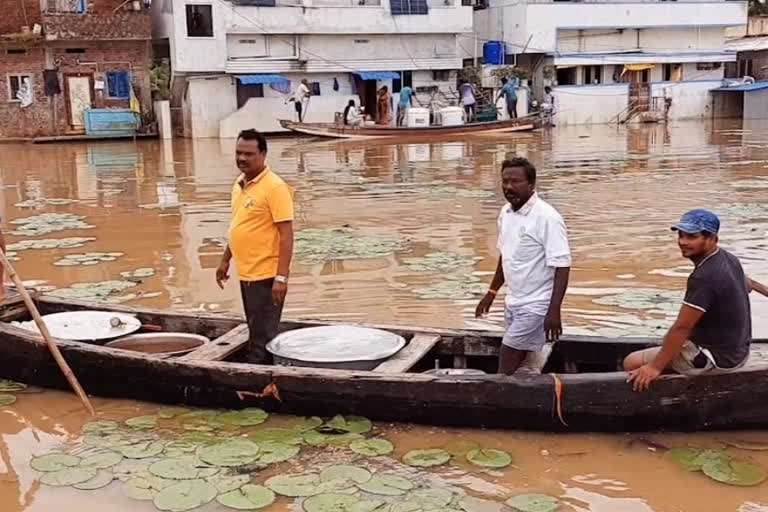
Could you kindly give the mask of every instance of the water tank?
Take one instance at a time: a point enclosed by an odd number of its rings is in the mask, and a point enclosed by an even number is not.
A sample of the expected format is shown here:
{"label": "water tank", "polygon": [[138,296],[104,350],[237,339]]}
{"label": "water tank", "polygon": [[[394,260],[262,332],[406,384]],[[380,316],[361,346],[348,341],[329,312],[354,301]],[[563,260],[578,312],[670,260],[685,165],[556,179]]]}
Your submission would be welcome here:
{"label": "water tank", "polygon": [[452,106],[448,106],[441,109],[441,122],[442,126],[453,126],[460,125],[464,124],[463,119],[463,109],[460,107]]}
{"label": "water tank", "polygon": [[415,127],[429,127],[429,118],[430,120],[429,110],[424,108],[410,108],[407,112],[407,126],[412,128]]}
{"label": "water tank", "polygon": [[483,44],[483,63],[487,65],[503,65],[505,60],[505,45],[503,41],[489,41]]}

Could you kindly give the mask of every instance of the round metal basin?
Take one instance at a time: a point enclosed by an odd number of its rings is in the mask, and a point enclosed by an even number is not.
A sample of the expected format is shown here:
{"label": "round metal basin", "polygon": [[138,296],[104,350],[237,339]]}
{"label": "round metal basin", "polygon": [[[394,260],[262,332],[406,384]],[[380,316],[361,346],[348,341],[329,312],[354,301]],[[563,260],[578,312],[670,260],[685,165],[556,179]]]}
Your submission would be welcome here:
{"label": "round metal basin", "polygon": [[106,347],[127,350],[149,354],[158,354],[166,356],[182,355],[190,352],[211,341],[203,336],[185,333],[143,333],[123,337],[119,339],[105,344]]}

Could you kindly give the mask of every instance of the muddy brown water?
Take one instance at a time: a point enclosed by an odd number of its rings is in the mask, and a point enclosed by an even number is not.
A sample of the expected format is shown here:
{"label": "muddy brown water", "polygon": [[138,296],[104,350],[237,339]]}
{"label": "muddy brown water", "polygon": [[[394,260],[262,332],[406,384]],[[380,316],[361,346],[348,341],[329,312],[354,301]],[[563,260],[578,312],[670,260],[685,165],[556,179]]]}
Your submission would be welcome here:
{"label": "muddy brown water", "polygon": [[[574,258],[571,285],[564,307],[565,332],[610,335],[662,334],[670,322],[690,267],[680,256],[668,226],[686,209],[708,206],[722,216],[722,244],[740,256],[750,276],[768,282],[768,125],[684,123],[669,127],[579,127],[528,135],[415,144],[341,143],[283,138],[270,141],[269,164],[296,189],[297,229],[348,227],[358,236],[405,240],[406,247],[372,257],[315,262],[301,258],[294,264],[285,316],[434,326],[483,327],[503,325],[500,299],[487,319],[473,319],[476,298],[459,293],[457,282],[488,281],[495,264],[496,215],[504,200],[499,191],[499,165],[508,153],[529,157],[539,168],[539,193],[560,210],[568,223]],[[94,228],[73,229],[37,236],[6,235],[9,243],[41,238],[96,237],[79,249],[22,249],[15,264],[24,279],[38,285],[62,288],[78,283],[121,279],[120,272],[153,267],[155,274],[116,296],[130,294],[128,304],[202,311],[241,311],[234,279],[222,293],[212,278],[227,229],[234,141],[178,140],[38,145],[0,144],[0,198],[4,232],[17,228],[12,220],[44,213],[72,213]],[[695,434],[595,435],[560,435],[379,424],[382,433],[395,443],[397,454],[463,439],[512,452],[515,465],[503,471],[487,473],[459,465],[437,469],[430,473],[473,494],[499,497],[524,492],[546,492],[564,499],[563,510],[602,512],[751,512],[768,510],[768,483],[748,488],[730,487],[678,468],[640,438],[670,446],[707,445],[744,439],[768,443],[768,432]],[[126,499],[115,485],[91,492],[41,486],[29,458],[77,442],[87,418],[72,394],[47,391],[20,395],[17,403],[0,409],[0,504],[1,512],[67,510],[151,511],[153,504]],[[156,405],[97,398],[95,404],[103,417],[119,419],[155,411]],[[85,266],[54,266],[69,253],[123,252],[118,259]],[[768,337],[768,299],[753,297],[754,336]],[[420,259],[431,253],[452,253],[462,258],[456,266],[429,269]],[[768,451],[732,451],[768,468]],[[43,199],[78,199],[69,205],[44,204]],[[269,510],[288,510],[292,502],[282,498]],[[14,206],[35,199],[37,207]],[[215,503],[204,510],[225,510]]]}

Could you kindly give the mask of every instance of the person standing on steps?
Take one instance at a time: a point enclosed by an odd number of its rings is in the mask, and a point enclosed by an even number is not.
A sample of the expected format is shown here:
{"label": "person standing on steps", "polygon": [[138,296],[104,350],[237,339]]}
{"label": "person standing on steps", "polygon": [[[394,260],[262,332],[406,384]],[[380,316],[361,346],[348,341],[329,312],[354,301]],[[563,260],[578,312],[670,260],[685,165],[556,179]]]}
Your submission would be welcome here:
{"label": "person standing on steps", "polygon": [[232,186],[232,217],[229,230],[229,241],[216,272],[216,282],[221,289],[229,278],[230,259],[234,258],[240,283],[241,294],[249,331],[249,340],[246,361],[257,364],[269,364],[272,360],[265,347],[268,342],[277,335],[279,322],[287,292],[288,279],[293,252],[293,224],[294,212],[292,195],[289,186],[269,168],[266,162],[267,150],[267,139],[256,130],[244,130],[239,134],[236,145],[236,162],[241,174]]}
{"label": "person standing on steps", "polygon": [[488,291],[476,308],[476,318],[485,315],[489,310],[501,286],[506,282],[505,315],[507,326],[500,349],[498,373],[511,375],[515,373],[530,352],[540,352],[547,341],[557,342],[562,332],[561,307],[568,284],[571,262],[571,255],[564,220],[554,208],[539,197],[535,191],[536,169],[526,158],[513,158],[502,162],[502,191],[508,203],[503,206],[498,218],[498,236],[497,247],[500,252],[496,270]]}

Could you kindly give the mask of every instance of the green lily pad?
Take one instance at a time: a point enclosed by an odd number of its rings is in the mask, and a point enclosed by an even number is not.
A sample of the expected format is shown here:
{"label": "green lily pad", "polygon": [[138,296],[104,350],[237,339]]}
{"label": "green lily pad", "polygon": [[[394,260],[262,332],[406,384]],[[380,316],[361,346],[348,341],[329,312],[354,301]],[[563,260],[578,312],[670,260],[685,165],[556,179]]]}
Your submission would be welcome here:
{"label": "green lily pad", "polygon": [[338,478],[322,482],[318,486],[319,493],[355,494],[358,490],[353,481],[342,478]]}
{"label": "green lily pad", "polygon": [[257,425],[263,423],[268,418],[268,414],[263,410],[259,408],[247,408],[242,410],[225,412],[216,417],[216,422],[220,424],[244,427]]}
{"label": "green lily pad", "polygon": [[326,423],[326,426],[335,429],[353,433],[362,434],[368,432],[372,429],[373,425],[369,419],[359,416],[347,416],[337,415]]}
{"label": "green lily pad", "polygon": [[132,418],[125,421],[126,425],[134,428],[143,429],[150,429],[156,427],[157,415],[145,415]]}
{"label": "green lily pad", "polygon": [[0,394],[0,407],[10,405],[16,402],[17,400],[16,396],[8,394]]}
{"label": "green lily pad", "polygon": [[250,484],[245,484],[241,488],[219,495],[216,500],[221,504],[230,508],[241,510],[253,510],[267,507],[273,503],[276,497],[273,491],[263,486]]}
{"label": "green lily pad", "polygon": [[346,512],[389,512],[389,506],[386,502],[382,501],[374,500],[365,500],[354,503],[346,508]]}
{"label": "green lily pad", "polygon": [[304,441],[308,444],[315,446],[324,446],[328,445],[337,446],[346,446],[355,441],[365,439],[361,434],[349,432],[345,434],[324,434],[313,430],[309,430],[304,435]]}
{"label": "green lily pad", "polygon": [[740,461],[719,459],[721,460],[711,460],[705,463],[702,467],[704,474],[714,480],[731,485],[740,486],[753,486],[758,485],[766,480],[766,472],[761,468],[753,464]]}
{"label": "green lily pad", "polygon": [[512,457],[506,452],[501,450],[487,449],[475,449],[468,452],[466,456],[467,461],[477,466],[492,468],[502,468],[508,466],[512,463]]}
{"label": "green lily pad", "polygon": [[258,445],[260,449],[258,457],[258,462],[265,464],[273,464],[283,462],[294,458],[300,451],[300,446],[282,443],[280,442],[263,442]]}
{"label": "green lily pad", "polygon": [[83,438],[83,444],[87,446],[107,448],[117,448],[115,447],[130,445],[131,441],[121,434],[116,432],[117,433],[98,433],[86,434]]}
{"label": "green lily pad", "polygon": [[503,512],[508,509],[501,503],[489,500],[482,499],[471,496],[463,496],[459,501],[460,508],[465,512]]}
{"label": "green lily pad", "polygon": [[164,450],[164,454],[170,457],[178,457],[189,454],[195,452],[198,447],[198,443],[180,440],[176,440],[170,442],[165,445]]}
{"label": "green lily pad", "polygon": [[323,493],[307,498],[302,505],[305,512],[346,512],[348,508],[359,501],[359,498],[348,494],[328,493]]}
{"label": "green lily pad", "polygon": [[233,439],[207,446],[200,447],[197,452],[198,457],[204,462],[217,466],[224,466],[226,467],[239,466],[252,463],[256,461],[260,450],[259,445],[249,440],[248,439]]}
{"label": "green lily pad", "polygon": [[424,450],[413,450],[406,453],[402,459],[405,464],[418,467],[429,467],[441,465],[446,463],[451,459],[451,455],[447,451],[440,449],[426,449]]}
{"label": "green lily pad", "polygon": [[166,488],[156,494],[153,501],[158,510],[174,512],[182,512],[193,509],[211,502],[217,495],[217,491],[214,486],[202,480],[188,480],[176,484]]}
{"label": "green lily pad", "polygon": [[444,488],[432,488],[430,489],[420,489],[414,490],[408,493],[406,500],[413,503],[417,503],[422,510],[443,510],[453,500],[454,492]]}
{"label": "green lily pad", "polygon": [[465,456],[469,452],[476,449],[480,449],[480,445],[472,441],[469,441],[460,439],[450,442],[443,448],[448,452],[455,457]]}
{"label": "green lily pad", "polygon": [[51,486],[69,486],[85,482],[92,479],[97,475],[98,471],[92,468],[76,467],[72,467],[56,471],[44,473],[40,478],[40,482]]}
{"label": "green lily pad", "polygon": [[99,471],[94,477],[86,481],[72,485],[77,489],[82,490],[94,490],[105,487],[111,483],[114,479],[114,474],[108,471]]}
{"label": "green lily pad", "polygon": [[211,467],[203,463],[193,456],[184,456],[164,459],[157,461],[150,465],[148,469],[151,474],[162,478],[178,480],[206,478],[211,476],[219,472],[219,467]]}
{"label": "green lily pad", "polygon": [[529,494],[524,494],[513,497],[506,501],[506,504],[511,507],[516,511],[523,512],[554,512],[559,506],[559,501],[558,499],[548,495],[531,493]]}
{"label": "green lily pad", "polygon": [[196,410],[185,413],[178,416],[179,421],[183,424],[203,424],[211,422],[220,414],[220,411],[208,409],[204,409],[202,410]]}
{"label": "green lily pad", "polygon": [[303,436],[298,432],[294,430],[279,428],[267,428],[269,429],[258,430],[248,434],[248,439],[257,443],[268,442],[278,442],[288,444],[294,444],[298,445],[303,443]]}
{"label": "green lily pad", "polygon": [[685,447],[681,448],[673,448],[665,453],[665,457],[677,462],[685,469],[689,471],[701,471],[704,464],[708,462],[717,462],[723,460],[729,460],[731,457],[721,450],[709,449],[704,450],[691,447]]}
{"label": "green lily pad", "polygon": [[371,472],[363,468],[349,465],[334,465],[326,468],[320,473],[320,480],[325,482],[337,479],[345,479],[358,484],[364,483],[370,480],[372,476]]}
{"label": "green lily pad", "polygon": [[278,475],[268,478],[265,482],[265,486],[278,494],[289,497],[302,497],[312,496],[322,491],[319,487],[320,480],[318,474],[298,474],[292,475]]}
{"label": "green lily pad", "polygon": [[386,474],[380,475],[376,474],[369,481],[358,485],[361,490],[373,494],[388,496],[398,496],[403,495],[414,488],[413,482],[397,475]]}
{"label": "green lily pad", "polygon": [[0,392],[16,392],[21,391],[27,388],[26,384],[21,383],[10,380],[4,379],[0,379]]}
{"label": "green lily pad", "polygon": [[114,466],[124,459],[120,453],[109,451],[110,452],[99,453],[83,458],[79,464],[83,467],[91,467],[97,469],[105,469]]}
{"label": "green lily pad", "polygon": [[249,474],[235,475],[228,475],[221,473],[216,474],[216,475],[206,478],[206,481],[216,486],[219,493],[226,493],[234,491],[251,482],[251,477]]}
{"label": "green lily pad", "polygon": [[83,427],[83,433],[93,433],[102,434],[113,433],[117,431],[120,425],[117,422],[109,420],[105,420],[101,421],[97,421],[86,423]]}
{"label": "green lily pad", "polygon": [[189,412],[189,409],[184,408],[180,407],[171,407],[167,408],[160,409],[157,413],[157,417],[164,419],[169,419],[174,418],[181,415]]}
{"label": "green lily pad", "polygon": [[30,466],[37,471],[44,472],[53,472],[77,466],[81,463],[81,458],[76,456],[60,453],[50,453],[31,459]]}
{"label": "green lily pad", "polygon": [[352,451],[359,454],[367,456],[377,456],[390,454],[394,451],[394,447],[392,443],[385,439],[365,439],[363,440],[359,440],[352,442],[349,446]]}
{"label": "green lily pad", "polygon": [[156,456],[163,452],[165,445],[163,441],[143,441],[134,444],[114,447],[118,451],[126,458],[138,459],[152,457]]}
{"label": "green lily pad", "polygon": [[146,461],[134,459],[124,459],[110,470],[117,476],[128,476],[148,471],[148,464]]}
{"label": "green lily pad", "polygon": [[150,488],[141,488],[130,485],[123,485],[123,493],[130,498],[143,501],[152,501],[158,492],[157,490]]}
{"label": "green lily pad", "polygon": [[321,418],[314,416],[316,417],[305,417],[297,418],[289,423],[288,428],[299,432],[303,432],[314,429],[318,427],[323,424],[323,420]]}

